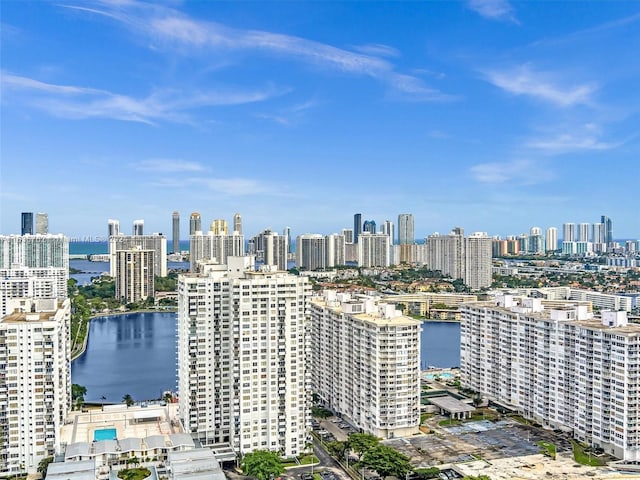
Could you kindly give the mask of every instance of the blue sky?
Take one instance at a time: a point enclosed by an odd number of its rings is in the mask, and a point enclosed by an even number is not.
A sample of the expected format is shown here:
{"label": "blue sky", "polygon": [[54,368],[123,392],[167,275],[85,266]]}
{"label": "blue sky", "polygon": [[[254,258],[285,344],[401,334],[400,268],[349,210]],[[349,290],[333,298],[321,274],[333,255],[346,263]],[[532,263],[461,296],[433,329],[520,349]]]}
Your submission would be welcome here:
{"label": "blue sky", "polygon": [[380,224],[388,218],[396,223],[398,213],[413,212],[417,238],[455,226],[501,235],[524,233],[532,226],[559,226],[564,222],[596,222],[603,213],[613,218],[615,238],[640,238],[640,2],[508,2],[501,0],[406,2],[181,2],[145,3],[127,0],[88,2],[1,2],[1,233],[19,233],[21,211],[48,212],[50,231],[75,236],[105,236],[108,217],[119,219],[126,234],[135,218],[145,219],[145,231],[170,233],[172,210],[182,213],[182,237],[187,238],[189,212],[200,211],[204,224],[241,212],[246,235],[291,225],[292,234],[334,232],[352,225],[355,211]]}

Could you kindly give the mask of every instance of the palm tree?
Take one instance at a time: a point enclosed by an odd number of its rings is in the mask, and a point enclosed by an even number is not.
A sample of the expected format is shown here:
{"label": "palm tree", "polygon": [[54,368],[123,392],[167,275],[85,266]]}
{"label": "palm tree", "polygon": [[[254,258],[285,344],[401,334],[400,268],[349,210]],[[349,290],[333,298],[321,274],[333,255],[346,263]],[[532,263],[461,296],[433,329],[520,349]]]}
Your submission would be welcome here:
{"label": "palm tree", "polygon": [[131,406],[135,403],[131,395],[129,394],[125,394],[122,399],[123,401],[127,406]]}

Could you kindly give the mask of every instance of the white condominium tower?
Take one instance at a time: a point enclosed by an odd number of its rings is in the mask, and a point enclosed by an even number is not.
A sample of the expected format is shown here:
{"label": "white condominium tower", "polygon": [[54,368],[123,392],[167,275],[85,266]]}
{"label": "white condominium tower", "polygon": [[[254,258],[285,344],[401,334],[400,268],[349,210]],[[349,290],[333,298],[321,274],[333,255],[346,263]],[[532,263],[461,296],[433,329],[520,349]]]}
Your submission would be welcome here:
{"label": "white condominium tower", "polygon": [[326,236],[318,234],[307,234],[299,235],[296,240],[296,266],[301,269],[314,270],[329,268],[345,264],[345,239],[344,235],[334,233]]}
{"label": "white condominium tower", "polygon": [[125,235],[111,236],[109,240],[110,272],[110,276],[116,277],[117,251],[140,249],[145,250],[153,250],[154,254],[154,270],[153,275],[163,277],[167,277],[167,240],[165,236],[161,234],[153,234],[149,235],[137,235],[129,236]]}
{"label": "white condominium tower", "polygon": [[555,227],[550,227],[546,229],[545,242],[546,250],[547,252],[552,251],[558,250],[558,229]]}
{"label": "white condominium tower", "polygon": [[464,238],[462,229],[455,229],[448,235],[441,236],[437,234],[431,235],[427,238],[427,264],[431,270],[437,270],[455,279],[462,279],[470,288],[477,289],[490,286],[492,281],[491,271],[492,247],[492,240],[485,232],[476,232]]}
{"label": "white condominium tower", "polygon": [[70,350],[69,338],[70,306],[69,299],[59,303],[57,299],[13,299],[10,313],[0,319],[0,423],[0,476],[16,474],[22,472],[35,472],[41,459],[60,452],[60,431],[71,405]]}
{"label": "white condominium tower", "polygon": [[309,441],[310,395],[308,299],[312,289],[306,278],[264,267],[261,271],[253,271],[254,257],[228,257],[228,265],[205,265],[203,273],[179,276],[178,285],[178,386],[180,415],[187,430],[204,445],[215,449],[231,445],[236,453],[245,454],[256,450],[267,449],[289,457],[301,454]]}
{"label": "white condominium tower", "polygon": [[16,235],[0,236],[0,268],[6,268],[27,267],[32,268],[55,267],[69,269],[69,242],[68,238],[61,234],[47,234],[45,235]]}
{"label": "white condominium tower", "polygon": [[129,250],[119,250],[116,252],[115,279],[115,293],[116,299],[128,303],[139,302],[154,296],[154,250],[143,250],[140,248],[134,248]]}
{"label": "white condominium tower", "polygon": [[364,296],[352,297],[348,294],[338,294],[334,291],[325,291],[321,297],[314,297],[311,301],[312,388],[327,408],[334,410],[364,431],[383,438],[412,435],[417,432],[420,418],[420,342],[421,322],[402,315],[394,305],[379,303],[372,297]]}
{"label": "white condominium tower", "polygon": [[413,214],[404,213],[406,214],[398,214],[398,245],[411,244],[415,244],[414,221]]}
{"label": "white condominium tower", "polygon": [[385,234],[374,234],[367,232],[362,232],[358,238],[358,266],[363,267],[388,267],[390,264],[390,237]]}
{"label": "white condominium tower", "polygon": [[190,271],[195,272],[199,271],[204,263],[210,263],[225,264],[229,256],[242,256],[245,254],[244,243],[244,236],[235,230],[231,235],[221,234],[216,234],[210,231],[204,234],[200,230],[194,234],[190,235]]}
{"label": "white condominium tower", "polygon": [[593,319],[587,305],[501,295],[493,301],[468,303],[461,307],[461,365],[462,385],[515,408],[525,417],[537,421],[546,427],[566,430],[579,440],[603,449],[608,453],[628,461],[640,461],[640,414],[638,390],[640,386],[640,325],[627,323],[626,311],[602,311],[602,319]]}

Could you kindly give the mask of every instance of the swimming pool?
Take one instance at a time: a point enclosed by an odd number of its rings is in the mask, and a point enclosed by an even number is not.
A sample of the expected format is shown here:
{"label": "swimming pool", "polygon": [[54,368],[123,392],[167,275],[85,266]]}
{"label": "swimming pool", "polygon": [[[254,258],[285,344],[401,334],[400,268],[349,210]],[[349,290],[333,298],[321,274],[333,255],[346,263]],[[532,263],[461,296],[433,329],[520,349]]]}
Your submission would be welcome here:
{"label": "swimming pool", "polygon": [[444,373],[434,374],[426,374],[425,377],[428,380],[432,380],[436,377],[438,377],[441,379],[449,379],[454,378],[454,374],[453,374],[449,372],[442,372]]}
{"label": "swimming pool", "polygon": [[94,432],[94,441],[109,440],[117,440],[117,433],[116,428],[106,428],[104,429],[96,429]]}

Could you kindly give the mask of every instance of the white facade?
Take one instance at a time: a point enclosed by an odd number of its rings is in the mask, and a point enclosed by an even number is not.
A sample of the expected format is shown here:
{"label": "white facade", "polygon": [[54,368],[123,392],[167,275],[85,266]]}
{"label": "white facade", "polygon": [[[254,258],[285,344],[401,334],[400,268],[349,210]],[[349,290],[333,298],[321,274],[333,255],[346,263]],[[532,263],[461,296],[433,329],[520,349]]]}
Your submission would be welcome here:
{"label": "white facade", "polygon": [[288,269],[288,238],[275,232],[271,232],[269,235],[265,235],[264,240],[264,264],[269,265],[276,266],[278,270],[285,271]]}
{"label": "white facade", "polygon": [[150,250],[154,250],[154,276],[167,277],[167,240],[165,236],[160,234],[153,234],[151,235],[137,235],[129,236],[125,235],[113,236],[109,238],[110,276],[116,277],[117,252],[121,250],[130,250],[135,249]]}
{"label": "white facade", "polygon": [[358,266],[363,267],[388,267],[390,264],[390,239],[388,235],[384,234],[374,234],[367,232],[362,232],[358,238]]}
{"label": "white facade", "polygon": [[546,231],[545,242],[546,250],[547,252],[552,251],[558,250],[558,229],[555,227],[549,227]]}
{"label": "white facade", "polygon": [[394,305],[379,303],[371,297],[352,297],[347,294],[337,294],[333,291],[325,291],[322,297],[314,297],[311,302],[312,348],[312,386],[326,406],[346,418],[358,428],[379,437],[388,438],[411,435],[417,432],[420,418],[420,342],[421,322],[402,315]]}
{"label": "white facade", "polygon": [[455,279],[461,279],[471,288],[478,289],[490,286],[492,281],[491,261],[492,257],[492,240],[485,232],[475,232],[468,237],[464,237],[462,233],[453,233],[443,236],[437,234],[431,235],[427,238],[427,264],[431,270],[437,270]]}
{"label": "white facade", "polygon": [[225,264],[229,256],[242,256],[245,254],[244,243],[244,236],[235,230],[231,235],[217,235],[212,232],[205,233],[198,231],[190,237],[190,272],[196,272],[200,270],[200,263],[212,263]]}
{"label": "white facade", "polygon": [[10,313],[8,309],[8,301],[12,298],[31,298],[35,299],[50,298],[54,298],[63,299],[67,298],[67,283],[69,276],[69,269],[60,267],[45,267],[39,268],[20,267],[16,268],[0,268],[0,317]]}
{"label": "white facade", "polygon": [[574,223],[564,223],[563,226],[563,242],[573,242],[577,241],[576,224]]}
{"label": "white facade", "polygon": [[603,312],[602,321],[592,319],[587,307],[568,303],[547,308],[541,299],[521,298],[498,296],[496,301],[471,303],[461,306],[461,373],[463,386],[516,408],[521,414],[550,428],[557,428],[569,431],[579,440],[603,448],[606,452],[625,460],[640,461],[640,411],[638,407],[638,389],[640,385],[640,326],[626,323],[626,312]]}
{"label": "white facade", "polygon": [[303,234],[296,237],[296,267],[313,271],[315,270],[327,268],[327,242],[324,236],[319,234]]}
{"label": "white facade", "polygon": [[398,244],[402,245],[407,244],[415,244],[414,219],[413,214],[406,213],[404,214],[398,214]]}
{"label": "white facade", "polygon": [[46,235],[16,235],[0,236],[0,268],[17,268],[24,267],[37,268],[56,267],[69,269],[69,242],[68,238],[61,234],[48,234]]}
{"label": "white facade", "polygon": [[254,257],[242,257],[228,257],[229,265],[205,266],[205,273],[179,276],[178,286],[178,380],[179,410],[185,429],[205,445],[212,446],[231,445],[236,452],[243,454],[261,449],[277,451],[286,456],[300,455],[307,447],[310,418],[310,396],[308,300],[311,288],[306,278],[268,270],[253,271]]}
{"label": "white facade", "polygon": [[0,439],[0,475],[27,471],[34,472],[40,460],[60,451],[60,429],[64,422],[71,403],[70,352],[69,332],[70,316],[70,301],[15,299],[10,302],[12,313],[0,318],[0,364],[7,366],[0,371]]}

